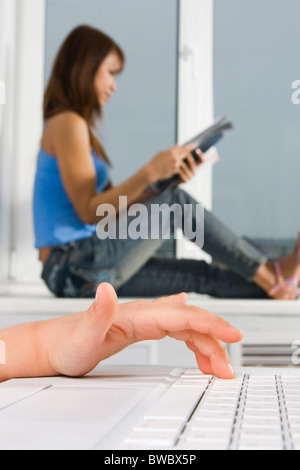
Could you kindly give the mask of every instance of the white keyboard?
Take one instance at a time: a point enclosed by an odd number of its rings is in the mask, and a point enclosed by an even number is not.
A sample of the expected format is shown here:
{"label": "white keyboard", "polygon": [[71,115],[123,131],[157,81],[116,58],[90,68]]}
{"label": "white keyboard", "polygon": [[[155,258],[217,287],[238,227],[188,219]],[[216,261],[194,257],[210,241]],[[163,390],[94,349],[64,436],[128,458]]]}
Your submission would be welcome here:
{"label": "white keyboard", "polygon": [[155,448],[197,450],[205,449],[236,450],[258,449],[271,450],[296,450],[300,449],[300,377],[285,375],[272,375],[264,376],[244,374],[233,380],[223,380],[210,376],[206,376],[195,370],[186,370],[166,391],[149,410],[124,441],[121,449],[148,449]]}

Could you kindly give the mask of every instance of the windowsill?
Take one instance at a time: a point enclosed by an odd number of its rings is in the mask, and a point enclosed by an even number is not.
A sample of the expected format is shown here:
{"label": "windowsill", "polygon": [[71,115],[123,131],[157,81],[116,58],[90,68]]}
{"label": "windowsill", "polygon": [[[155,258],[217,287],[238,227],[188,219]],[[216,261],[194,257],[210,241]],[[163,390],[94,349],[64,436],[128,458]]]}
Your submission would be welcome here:
{"label": "windowsill", "polygon": [[[64,299],[54,297],[43,283],[22,283],[8,282],[5,287],[1,290],[0,299],[0,313],[18,312],[31,313],[40,313],[45,312],[59,315],[64,314],[73,313],[84,310],[91,305],[93,299]],[[269,315],[284,315],[286,314],[299,315],[299,304],[300,298],[296,301],[281,301],[253,299],[219,299],[208,296],[191,293],[188,296],[188,304],[194,305],[213,312],[218,315],[238,315],[243,314],[260,315],[264,314]],[[136,299],[128,298],[120,298],[119,302],[128,302]]]}

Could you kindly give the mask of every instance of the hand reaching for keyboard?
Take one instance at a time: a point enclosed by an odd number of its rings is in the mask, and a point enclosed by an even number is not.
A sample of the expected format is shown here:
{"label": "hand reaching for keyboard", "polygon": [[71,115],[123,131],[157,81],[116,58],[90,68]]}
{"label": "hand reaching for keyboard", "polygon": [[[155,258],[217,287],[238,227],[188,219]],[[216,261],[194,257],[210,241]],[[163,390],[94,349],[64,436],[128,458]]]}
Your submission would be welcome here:
{"label": "hand reaching for keyboard", "polygon": [[48,355],[53,374],[61,374],[75,376],[84,375],[90,371],[101,361],[115,354],[134,343],[146,340],[159,340],[167,336],[183,341],[195,354],[199,367],[204,373],[213,374],[220,378],[231,379],[234,375],[227,352],[221,341],[225,343],[234,343],[240,341],[243,334],[224,320],[209,312],[197,307],[186,305],[187,297],[184,293],[152,301],[142,300],[118,304],[118,298],[113,288],[108,284],[101,284],[98,289],[95,301],[87,311],[50,321],[56,323],[56,332],[53,328],[54,335],[48,339],[49,348]]}
{"label": "hand reaching for keyboard", "polygon": [[117,353],[134,343],[146,340],[159,340],[167,336],[183,341],[195,354],[198,365],[202,372],[215,375],[220,378],[231,379],[234,375],[227,352],[222,343],[233,343],[241,340],[242,333],[217,316],[198,307],[186,305],[187,297],[184,293],[159,299],[154,301],[139,300],[134,302],[120,303],[112,286],[104,283],[99,286],[95,300],[87,311],[38,322],[26,323],[0,330],[0,345],[5,346],[5,361],[0,361],[0,382],[13,378],[60,375],[81,376],[89,372],[101,361]]}

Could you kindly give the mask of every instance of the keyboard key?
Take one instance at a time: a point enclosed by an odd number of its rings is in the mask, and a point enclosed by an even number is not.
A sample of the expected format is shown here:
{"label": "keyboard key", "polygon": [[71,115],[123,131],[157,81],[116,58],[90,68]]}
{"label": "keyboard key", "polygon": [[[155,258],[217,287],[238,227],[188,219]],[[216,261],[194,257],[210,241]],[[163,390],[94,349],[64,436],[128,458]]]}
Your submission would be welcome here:
{"label": "keyboard key", "polygon": [[273,436],[277,436],[280,440],[281,438],[281,429],[280,425],[276,426],[254,426],[256,427],[245,425],[243,423],[241,430],[241,437],[246,436],[260,436],[264,437]]}
{"label": "keyboard key", "polygon": [[299,396],[300,392],[300,388],[287,388],[289,389],[284,389],[284,393],[285,397]]}
{"label": "keyboard key", "polygon": [[205,440],[211,440],[216,439],[219,441],[221,440],[227,443],[230,437],[230,429],[214,429],[210,428],[212,429],[192,429],[185,432],[185,439],[189,441],[194,440],[198,441]]}
{"label": "keyboard key", "polygon": [[285,394],[285,400],[287,404],[291,403],[292,404],[296,403],[300,403],[300,395],[289,395]]}
{"label": "keyboard key", "polygon": [[226,406],[222,404],[212,403],[207,402],[209,403],[205,403],[201,406],[201,410],[198,411],[200,412],[204,411],[209,412],[212,414],[220,414],[224,412],[232,414],[230,415],[232,416],[235,412],[236,408],[236,404],[227,404]]}
{"label": "keyboard key", "polygon": [[254,426],[252,427],[265,426],[280,427],[281,423],[280,422],[279,414],[278,413],[278,417],[268,416],[252,416],[250,415],[244,416],[242,423],[246,426]]}
{"label": "keyboard key", "polygon": [[246,404],[246,409],[249,410],[254,410],[271,411],[269,412],[277,411],[278,409],[278,400],[277,402],[259,401],[252,401],[247,399]]}
{"label": "keyboard key", "polygon": [[291,417],[300,419],[300,408],[296,408],[291,404],[287,406],[288,415],[290,418],[288,419],[291,419]]}
{"label": "keyboard key", "polygon": [[241,443],[238,448],[238,450],[243,451],[251,451],[255,450],[256,451],[268,451],[283,450],[283,446],[282,445],[278,445],[275,443],[270,442],[265,444],[257,442],[255,443],[252,442],[248,443]]}
{"label": "keyboard key", "polygon": [[296,401],[297,402],[291,401],[286,400],[288,401],[286,401],[287,409],[291,411],[292,409],[294,414],[294,410],[298,410],[299,413],[300,411],[300,402]]}
{"label": "keyboard key", "polygon": [[205,405],[210,404],[214,404],[218,405],[222,404],[223,408],[224,407],[230,406],[235,408],[236,407],[237,399],[235,398],[223,396],[218,397],[214,397],[210,395],[209,397],[205,399]]}
{"label": "keyboard key", "polygon": [[279,450],[283,449],[283,445],[281,437],[277,439],[275,436],[263,438],[262,436],[257,436],[241,435],[239,441],[238,449],[243,450],[249,449],[250,450],[254,449],[267,450]]}
{"label": "keyboard key", "polygon": [[215,429],[226,429],[231,428],[232,422],[233,424],[233,420],[232,416],[227,417],[229,418],[223,419],[217,419],[219,418],[215,416],[213,417],[195,419],[191,420],[190,424],[189,425],[190,429],[196,430],[205,428],[206,429],[212,428]]}
{"label": "keyboard key", "polygon": [[187,444],[190,445],[192,449],[199,450],[226,450],[228,447],[228,440],[226,439],[214,437],[203,438],[193,437],[192,436],[183,441]]}
{"label": "keyboard key", "polygon": [[300,426],[300,416],[289,416],[289,421],[290,425]]}
{"label": "keyboard key", "polygon": [[258,396],[258,397],[254,395],[249,395],[247,392],[246,405],[246,406],[251,405],[254,403],[258,403],[262,405],[263,406],[267,405],[268,409],[271,405],[274,406],[278,406],[278,398],[273,396],[267,397],[263,396],[265,397]]}
{"label": "keyboard key", "polygon": [[220,409],[213,406],[209,406],[208,408],[203,407],[197,409],[193,415],[193,419],[202,419],[200,418],[213,419],[226,420],[230,419],[232,422],[232,419],[235,413],[235,408],[231,410],[227,408],[225,411],[224,408]]}
{"label": "keyboard key", "polygon": [[294,437],[300,437],[300,427],[299,425],[295,425],[292,423],[290,423],[290,429],[293,436]]}

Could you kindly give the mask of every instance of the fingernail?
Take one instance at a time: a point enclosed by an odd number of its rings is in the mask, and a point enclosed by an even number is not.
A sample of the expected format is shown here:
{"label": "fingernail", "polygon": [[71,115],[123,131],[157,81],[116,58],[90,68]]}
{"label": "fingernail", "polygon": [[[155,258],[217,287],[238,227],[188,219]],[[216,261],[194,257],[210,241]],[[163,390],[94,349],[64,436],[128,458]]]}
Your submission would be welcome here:
{"label": "fingernail", "polygon": [[233,368],[230,362],[228,365],[228,368],[232,375],[235,376],[235,373]]}
{"label": "fingernail", "polygon": [[229,324],[231,328],[235,330],[236,332],[240,333],[241,336],[245,335],[243,333],[243,332],[234,326],[230,324]]}
{"label": "fingernail", "polygon": [[235,376],[235,373],[233,368],[231,364],[230,356],[229,355],[227,350],[227,363],[228,369],[233,376]]}

